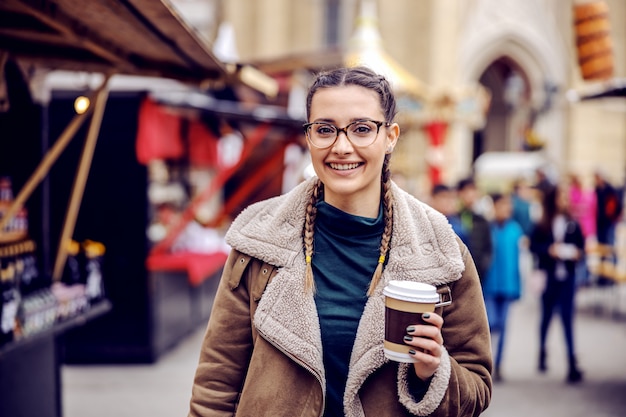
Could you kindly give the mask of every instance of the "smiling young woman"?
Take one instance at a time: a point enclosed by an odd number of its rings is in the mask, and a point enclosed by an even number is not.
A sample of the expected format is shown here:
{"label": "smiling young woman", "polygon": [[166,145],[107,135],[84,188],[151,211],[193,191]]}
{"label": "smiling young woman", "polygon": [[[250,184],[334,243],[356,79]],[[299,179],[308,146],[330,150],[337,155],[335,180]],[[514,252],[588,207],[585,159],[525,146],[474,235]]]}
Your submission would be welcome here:
{"label": "smiling young woman", "polygon": [[[479,279],[471,256],[443,215],[406,193],[391,180],[389,162],[401,130],[394,120],[397,105],[390,85],[385,78],[364,67],[337,69],[319,74],[308,91],[305,131],[316,176],[300,184],[287,194],[248,206],[233,222],[225,238],[232,250],[224,269],[203,344],[192,392],[189,416],[309,416],[332,417],[479,416],[487,407],[491,397],[491,352],[490,337]],[[389,361],[384,355],[385,299],[383,288],[392,280],[426,283],[436,286],[441,293],[450,294],[454,301],[407,327],[404,339],[414,364]]]}

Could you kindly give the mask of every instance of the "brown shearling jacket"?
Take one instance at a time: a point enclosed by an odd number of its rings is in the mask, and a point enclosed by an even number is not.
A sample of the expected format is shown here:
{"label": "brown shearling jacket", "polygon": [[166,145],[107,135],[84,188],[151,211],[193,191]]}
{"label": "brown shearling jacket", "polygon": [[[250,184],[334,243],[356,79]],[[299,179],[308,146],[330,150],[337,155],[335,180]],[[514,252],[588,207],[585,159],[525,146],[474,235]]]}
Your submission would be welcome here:
{"label": "brown shearling jacket", "polygon": [[[488,406],[491,394],[491,358],[490,337],[479,280],[469,252],[456,236],[443,216],[394,186],[394,222],[389,257],[379,287],[366,304],[354,344],[344,399],[344,414],[349,417],[390,416],[477,416]],[[326,379],[323,365],[319,324],[313,296],[305,292],[303,287],[305,266],[301,235],[306,205],[310,197],[312,183],[308,181],[287,194],[249,207],[233,223],[227,235],[227,241],[233,248],[224,269],[203,343],[192,391],[189,417],[321,416],[324,408]],[[409,392],[407,377],[413,365],[390,362],[383,355],[384,321],[384,299],[382,289],[390,279],[415,280],[432,284],[452,296],[452,304],[437,311],[443,316],[444,355],[423,399],[416,401]]]}

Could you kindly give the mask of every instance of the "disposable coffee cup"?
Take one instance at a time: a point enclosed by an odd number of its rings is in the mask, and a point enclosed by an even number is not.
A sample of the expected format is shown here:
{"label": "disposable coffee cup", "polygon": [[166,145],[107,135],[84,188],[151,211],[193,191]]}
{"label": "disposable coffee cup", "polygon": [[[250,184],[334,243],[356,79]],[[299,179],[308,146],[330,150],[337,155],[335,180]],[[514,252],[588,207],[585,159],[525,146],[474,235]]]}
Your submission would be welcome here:
{"label": "disposable coffee cup", "polygon": [[419,324],[427,324],[422,318],[422,313],[433,312],[440,300],[439,295],[435,286],[420,282],[391,280],[383,290],[385,297],[385,328],[384,353],[387,358],[394,361],[409,363],[416,362],[408,352],[412,347],[404,343],[407,326]]}

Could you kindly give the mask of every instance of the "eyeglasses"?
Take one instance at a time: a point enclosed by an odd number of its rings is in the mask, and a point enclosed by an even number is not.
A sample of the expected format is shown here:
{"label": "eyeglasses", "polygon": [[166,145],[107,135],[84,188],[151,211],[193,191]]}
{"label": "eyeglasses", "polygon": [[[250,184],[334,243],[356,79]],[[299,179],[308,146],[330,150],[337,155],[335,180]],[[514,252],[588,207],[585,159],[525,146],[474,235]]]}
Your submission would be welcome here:
{"label": "eyeglasses", "polygon": [[342,129],[330,123],[320,122],[307,123],[303,125],[304,130],[307,137],[312,146],[321,149],[329,148],[334,145],[338,138],[340,132],[344,132],[351,144],[357,147],[368,147],[376,141],[381,126],[385,124],[385,128],[391,125],[387,122],[369,120],[358,120],[349,124]]}

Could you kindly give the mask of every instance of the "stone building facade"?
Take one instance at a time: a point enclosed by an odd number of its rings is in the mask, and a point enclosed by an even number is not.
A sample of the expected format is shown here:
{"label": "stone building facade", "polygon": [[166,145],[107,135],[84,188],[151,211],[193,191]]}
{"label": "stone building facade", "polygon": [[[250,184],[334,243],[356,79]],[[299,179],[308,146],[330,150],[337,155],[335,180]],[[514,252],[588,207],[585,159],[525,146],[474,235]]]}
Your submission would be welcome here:
{"label": "stone building facade", "polygon": [[[592,172],[600,166],[617,185],[623,183],[626,163],[626,98],[574,101],[570,97],[605,87],[606,81],[583,81],[578,63],[572,12],[575,0],[217,0],[212,3],[218,22],[227,22],[233,25],[239,59],[244,62],[279,60],[288,55],[319,54],[328,49],[346,50],[357,23],[362,2],[375,3],[377,16],[377,25],[387,54],[432,91],[453,91],[479,82],[491,92],[491,104],[481,129],[453,121],[449,124],[443,149],[443,181],[451,183],[472,172],[476,159],[485,152],[533,152],[545,160],[556,180],[576,171],[590,187]],[[427,181],[428,136],[423,129],[411,128],[394,159],[396,169],[407,177],[416,192],[423,192]],[[613,44],[614,80],[626,76],[626,3],[621,0],[606,0]]]}

